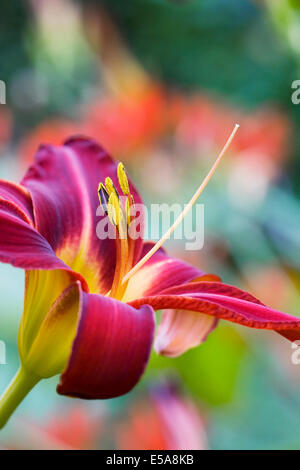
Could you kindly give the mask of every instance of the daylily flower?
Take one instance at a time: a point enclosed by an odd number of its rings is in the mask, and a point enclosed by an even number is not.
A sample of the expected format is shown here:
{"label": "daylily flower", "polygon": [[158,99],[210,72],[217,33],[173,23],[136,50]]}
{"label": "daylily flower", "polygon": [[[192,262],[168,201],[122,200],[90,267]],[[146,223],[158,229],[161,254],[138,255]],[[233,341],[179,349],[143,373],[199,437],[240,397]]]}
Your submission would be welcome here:
{"label": "daylily flower", "polygon": [[[34,162],[19,185],[0,180],[0,261],[25,269],[25,300],[18,341],[21,367],[15,378],[0,400],[0,426],[3,426],[19,403],[40,379],[62,374],[57,388],[58,394],[89,399],[103,399],[115,397],[129,392],[140,379],[149,358],[153,342],[155,326],[155,310],[164,310],[162,322],[158,329],[154,347],[160,354],[175,356],[201,343],[216,326],[220,318],[254,328],[274,330],[291,340],[300,339],[300,319],[268,308],[251,295],[233,286],[223,284],[216,275],[206,275],[198,268],[168,256],[159,243],[155,245],[142,239],[121,238],[121,230],[127,232],[129,219],[128,210],[132,202],[141,203],[141,197],[127,177],[124,168],[112,159],[96,142],[80,137],[73,137],[61,146],[41,146]],[[98,188],[102,205],[111,201],[113,207],[118,206],[118,196],[123,194],[128,203],[121,210],[122,218],[110,216],[117,229],[117,239],[99,239],[96,233],[97,223],[104,218],[97,216],[98,200]],[[200,194],[199,189],[191,200]],[[216,163],[210,172],[215,171]]]}

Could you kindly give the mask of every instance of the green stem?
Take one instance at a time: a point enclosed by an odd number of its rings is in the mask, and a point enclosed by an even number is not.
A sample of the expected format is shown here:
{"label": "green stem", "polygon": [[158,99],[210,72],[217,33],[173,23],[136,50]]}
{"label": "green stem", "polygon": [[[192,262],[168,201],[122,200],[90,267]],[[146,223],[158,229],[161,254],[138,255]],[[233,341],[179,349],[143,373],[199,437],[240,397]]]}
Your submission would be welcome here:
{"label": "green stem", "polygon": [[31,390],[42,378],[36,376],[29,372],[21,366],[13,379],[5,391],[0,398],[0,429],[2,429],[12,414],[25,397]]}

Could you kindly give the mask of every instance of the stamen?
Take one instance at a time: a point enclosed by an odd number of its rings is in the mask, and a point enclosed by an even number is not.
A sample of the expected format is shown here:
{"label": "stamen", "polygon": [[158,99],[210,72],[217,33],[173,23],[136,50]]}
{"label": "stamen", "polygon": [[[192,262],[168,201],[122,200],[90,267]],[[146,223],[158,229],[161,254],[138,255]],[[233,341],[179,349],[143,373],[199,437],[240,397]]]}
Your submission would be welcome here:
{"label": "stamen", "polygon": [[126,284],[124,285],[122,284],[122,280],[128,269],[127,268],[129,253],[127,234],[127,229],[126,216],[121,208],[118,196],[114,192],[110,194],[109,203],[108,207],[112,209],[114,220],[113,220],[117,228],[116,249],[117,247],[116,257],[117,261],[115,271],[112,287],[109,295],[117,299],[121,299],[123,295],[126,288]]}
{"label": "stamen", "polygon": [[107,208],[108,201],[109,197],[109,195],[103,183],[99,183],[98,189],[98,193],[100,204],[102,208],[106,215],[108,215]]}
{"label": "stamen", "polygon": [[112,179],[110,177],[106,177],[105,182],[106,189],[109,195],[111,195],[113,192],[117,197],[118,195],[118,194],[117,190],[114,185]]}
{"label": "stamen", "polygon": [[240,125],[236,124],[232,132],[211,169],[195,193],[191,199],[182,212],[171,227],[167,231],[163,236],[143,258],[125,275],[122,281],[122,285],[126,282],[148,261],[171,235],[182,221],[183,219],[191,209],[205,188],[215,172],[223,156],[230,145]]}
{"label": "stamen", "polygon": [[120,218],[120,206],[118,198],[115,192],[112,192],[109,197],[107,207],[108,216],[112,224],[118,227],[119,226]]}
{"label": "stamen", "polygon": [[112,179],[108,176],[105,180],[105,185],[99,183],[98,191],[100,203],[105,212],[108,216],[110,221],[116,228],[116,265],[111,290],[106,294],[117,299],[121,299],[126,289],[126,284],[122,284],[122,280],[127,271],[132,267],[134,255],[134,241],[129,239],[127,230],[131,220],[131,206],[134,202],[130,191],[127,176],[123,165],[121,162],[118,166],[118,178],[121,189],[125,197],[124,205],[116,188],[113,183]]}
{"label": "stamen", "polygon": [[112,287],[108,295],[117,299],[121,299],[123,295],[126,288],[126,283],[124,286],[121,282],[126,272],[127,265],[129,253],[128,252],[128,240],[125,238],[119,237],[119,234],[117,234],[117,238],[116,249],[117,249],[116,256],[117,261],[115,271]]}
{"label": "stamen", "polygon": [[119,183],[121,188],[124,195],[129,195],[130,192],[128,180],[125,169],[124,165],[120,162],[118,165],[117,171]]}
{"label": "stamen", "polygon": [[126,215],[127,225],[129,226],[131,222],[131,205],[129,197],[127,197],[126,200],[125,207],[125,211]]}

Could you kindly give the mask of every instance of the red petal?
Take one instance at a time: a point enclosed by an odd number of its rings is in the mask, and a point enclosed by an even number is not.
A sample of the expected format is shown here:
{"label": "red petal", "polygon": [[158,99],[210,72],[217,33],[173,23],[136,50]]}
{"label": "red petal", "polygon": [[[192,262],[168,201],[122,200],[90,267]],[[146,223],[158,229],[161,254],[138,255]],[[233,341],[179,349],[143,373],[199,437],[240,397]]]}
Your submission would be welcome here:
{"label": "red petal", "polygon": [[57,390],[60,394],[82,398],[91,399],[97,398],[102,399],[117,397],[130,391],[140,379],[149,358],[154,334],[155,323],[153,310],[148,306],[143,306],[138,310],[131,307],[126,304],[111,298],[99,295],[81,293],[81,314],[77,334],[73,344],[71,356],[66,370],[62,375]]}
{"label": "red petal", "polygon": [[[30,194],[27,189],[13,183],[4,181],[0,181],[0,261],[28,270],[32,273],[36,270],[40,273],[51,270],[55,274],[58,269],[69,274],[64,278],[71,282],[75,280],[81,281],[84,290],[89,290],[86,282],[81,275],[74,272],[61,260],[57,257],[46,239],[33,227],[34,223],[33,213]],[[51,294],[55,292],[53,284]],[[37,288],[37,284],[35,284],[35,289]]]}
{"label": "red petal", "polygon": [[257,299],[251,295],[235,287],[220,283],[208,282],[200,282],[198,283],[190,283],[186,285],[172,288],[156,296],[150,296],[135,300],[130,303],[133,307],[137,308],[145,304],[151,305],[155,310],[172,308],[173,309],[189,310],[196,311],[228,320],[232,322],[253,328],[268,329],[276,331],[291,340],[300,339],[300,319],[296,317],[274,310],[264,305]]}
{"label": "red petal", "polygon": [[[168,256],[165,250],[160,248],[149,260],[130,280],[123,300],[128,302],[141,297],[156,295],[168,288],[175,286],[181,285],[196,279],[208,281],[214,281],[219,280],[218,276],[211,274],[207,274],[195,267],[181,260],[174,258]],[[153,246],[154,242],[145,242],[143,248],[141,259]]]}
{"label": "red petal", "polygon": [[0,201],[1,205],[0,207],[5,207],[8,203],[10,206],[11,212],[13,212],[25,221],[34,226],[34,220],[32,203],[30,194],[28,190],[20,185],[10,182],[4,180],[0,180]]}
{"label": "red petal", "polygon": [[[97,225],[101,219],[96,213],[99,203],[97,191],[99,182],[110,176],[118,189],[117,174],[117,163],[97,144],[90,140],[78,137],[70,139],[62,147],[44,146],[40,148],[37,154],[35,163],[29,170],[22,183],[30,192],[33,202],[36,228],[48,241],[53,249],[59,257],[75,270],[80,272],[88,281],[91,291],[105,293],[110,289],[114,273],[115,263],[115,240],[101,240],[97,237],[96,230]],[[131,188],[136,202],[141,202],[138,192]],[[142,241],[138,240],[136,249],[140,249]]]}
{"label": "red petal", "polygon": [[58,259],[47,241],[32,227],[14,214],[9,207],[5,210],[0,204],[0,261],[12,264],[14,266],[26,269],[69,269],[62,261]]}

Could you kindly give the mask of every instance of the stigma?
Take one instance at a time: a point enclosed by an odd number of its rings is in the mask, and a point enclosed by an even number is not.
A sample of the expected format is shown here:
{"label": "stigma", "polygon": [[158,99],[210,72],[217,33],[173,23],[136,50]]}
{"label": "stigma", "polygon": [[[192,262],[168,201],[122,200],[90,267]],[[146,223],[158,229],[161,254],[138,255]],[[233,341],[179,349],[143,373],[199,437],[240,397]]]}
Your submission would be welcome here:
{"label": "stigma", "polygon": [[182,212],[158,242],[133,266],[135,241],[129,235],[128,229],[132,220],[131,211],[134,200],[131,194],[127,176],[123,163],[118,164],[117,173],[118,181],[122,194],[121,197],[111,178],[107,177],[104,184],[100,183],[98,189],[98,193],[101,206],[111,222],[117,229],[117,259],[115,273],[111,291],[107,294],[118,299],[122,299],[129,281],[136,273],[158,250],[171,235],[194,205],[210,181],[218,167],[225,153],[229,147],[240,125],[236,124],[220,153],[206,176]]}

